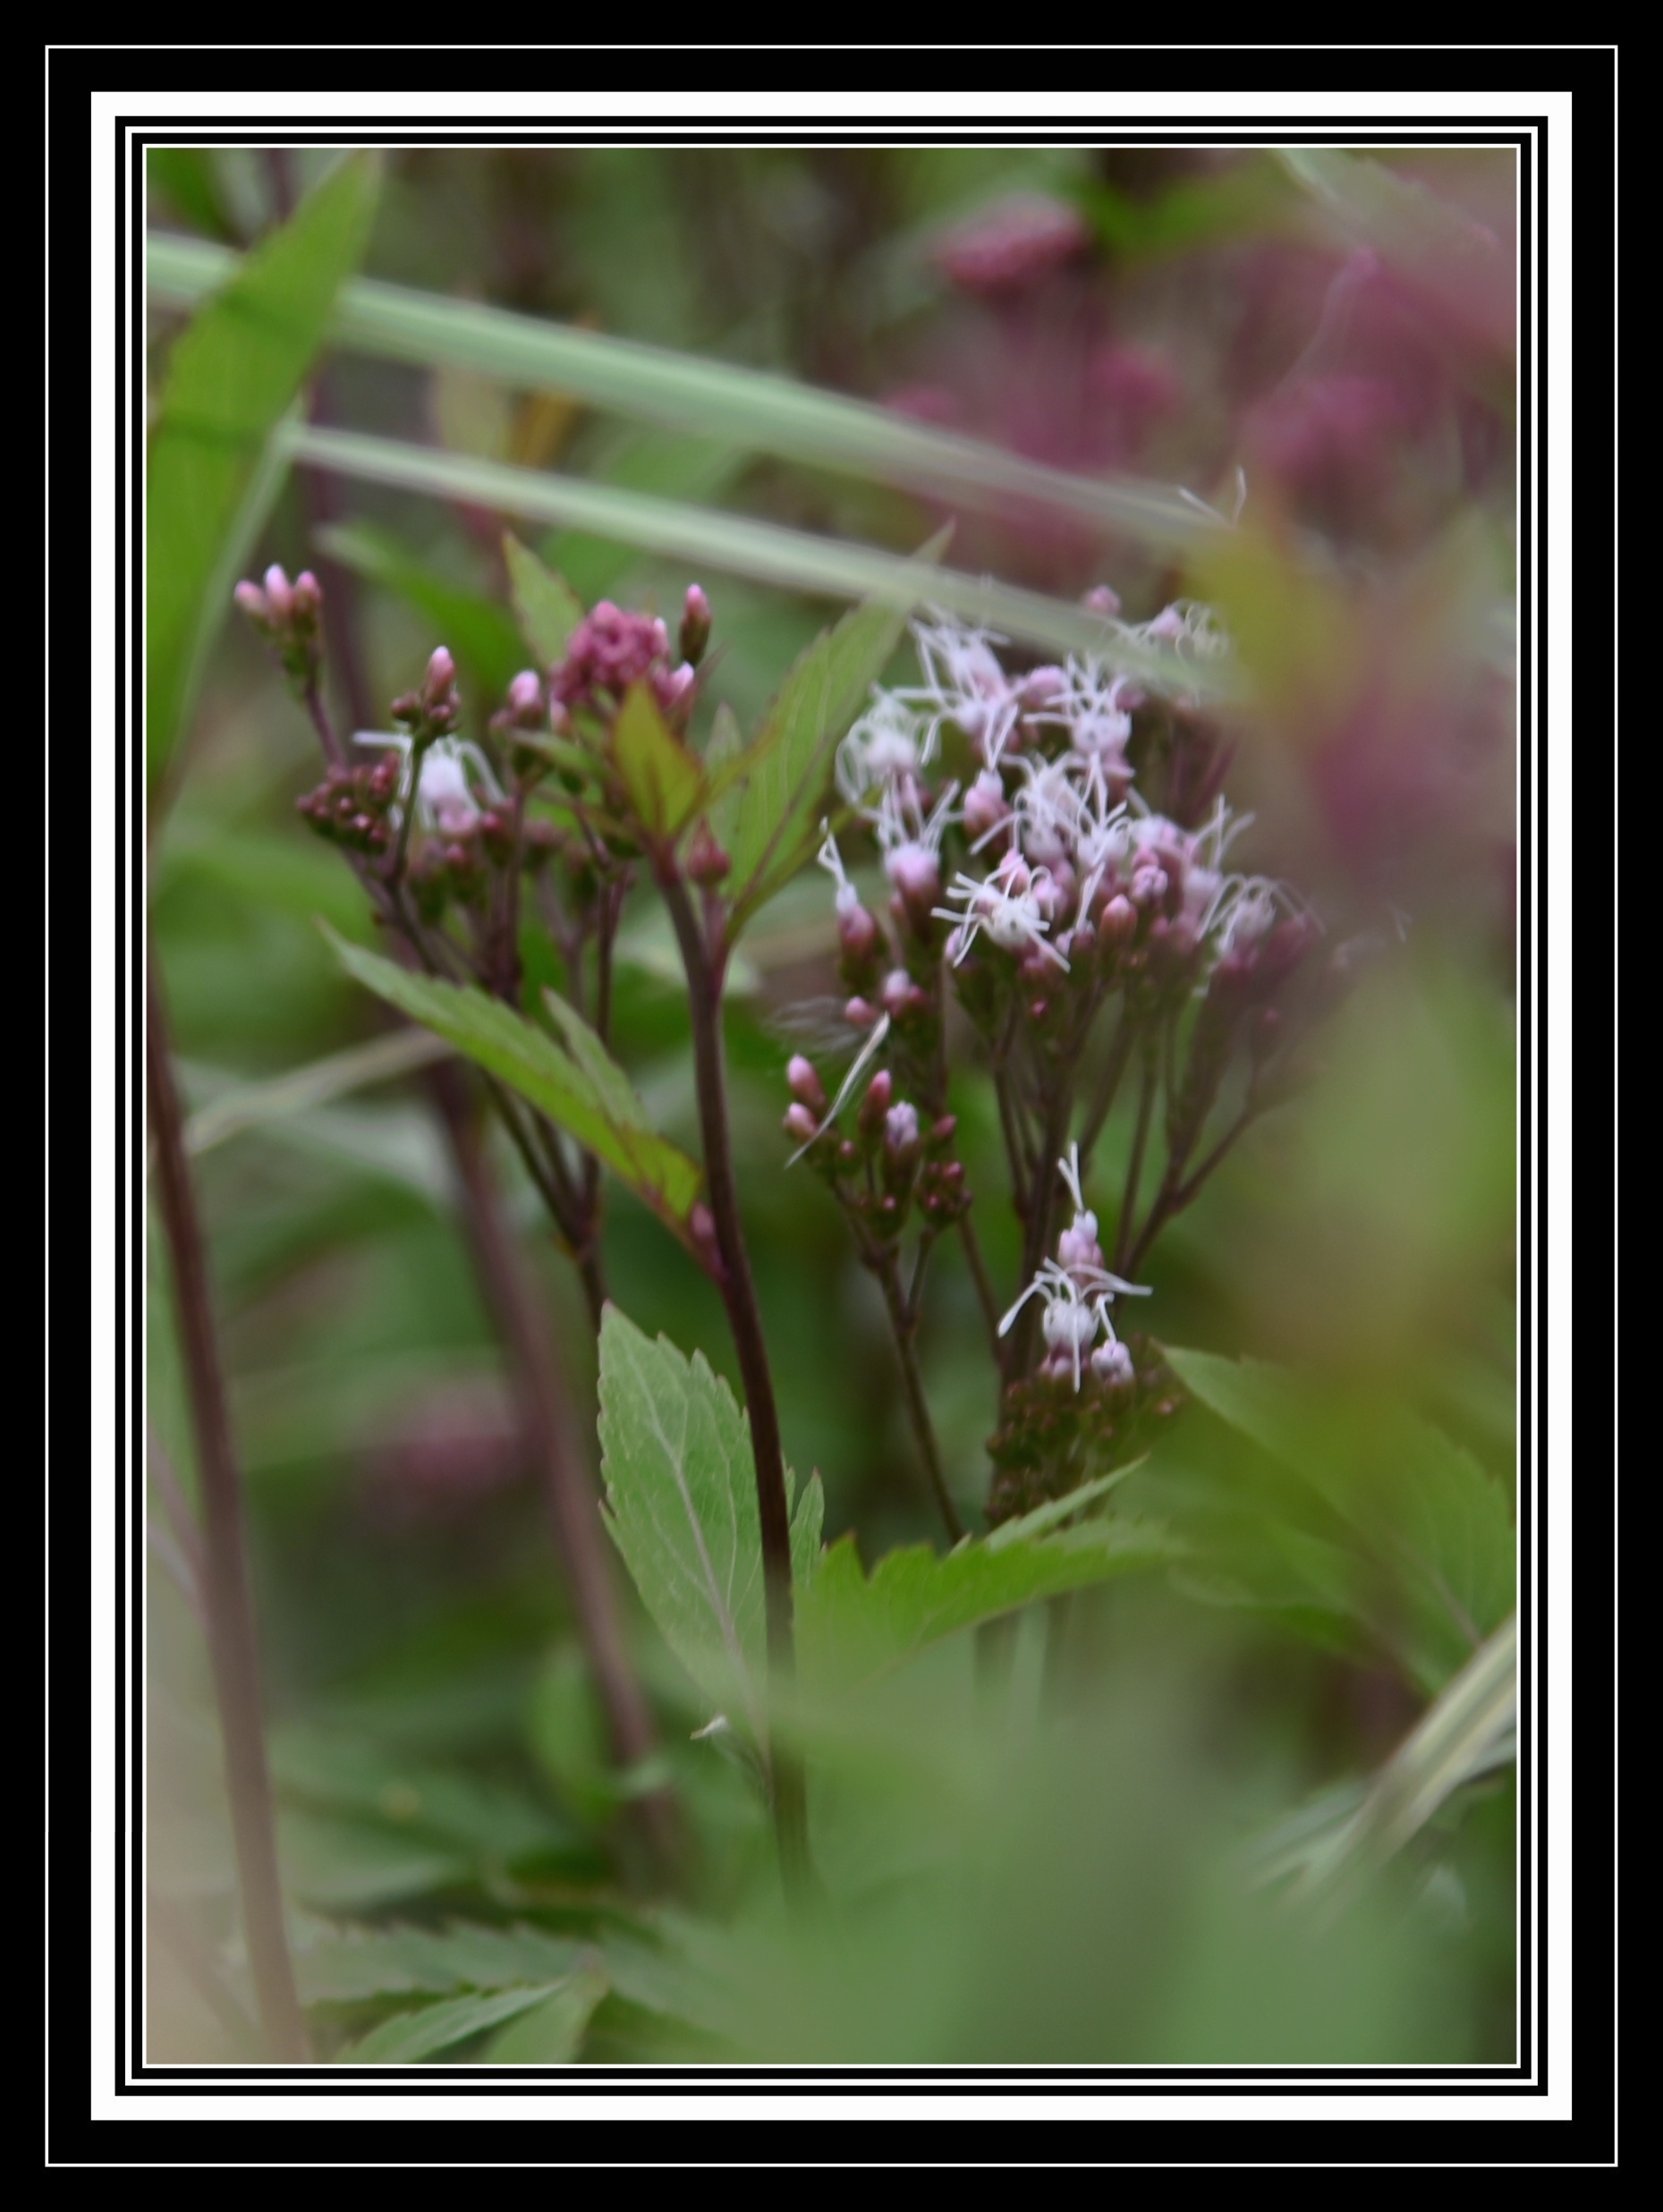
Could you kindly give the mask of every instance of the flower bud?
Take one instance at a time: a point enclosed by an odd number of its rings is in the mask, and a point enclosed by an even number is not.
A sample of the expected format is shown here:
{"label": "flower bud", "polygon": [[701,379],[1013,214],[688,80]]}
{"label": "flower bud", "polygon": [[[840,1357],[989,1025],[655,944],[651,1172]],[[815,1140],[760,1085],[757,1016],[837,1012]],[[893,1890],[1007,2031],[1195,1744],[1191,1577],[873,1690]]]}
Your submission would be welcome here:
{"label": "flower bud", "polygon": [[236,585],[233,594],[234,603],[248,618],[263,627],[267,624],[268,617],[267,604],[265,593],[258,584],[243,580]]}
{"label": "flower bud", "polygon": [[684,868],[690,879],[704,890],[712,891],[718,887],[731,871],[731,859],[713,835],[707,821],[700,820],[690,843]]}
{"label": "flower bud", "polygon": [[878,1018],[877,1011],[863,997],[852,996],[846,1003],[844,1011],[845,1020],[853,1027],[859,1029],[870,1029]]}
{"label": "flower bud", "polygon": [[871,1078],[856,1119],[861,1133],[870,1140],[875,1138],[883,1128],[893,1098],[893,1080],[887,1070],[881,1069]]}
{"label": "flower bud", "polygon": [[1119,1389],[1132,1385],[1136,1377],[1132,1357],[1125,1345],[1117,1340],[1112,1340],[1097,1347],[1091,1355],[1090,1364],[1093,1375],[1099,1382],[1111,1388]]}
{"label": "flower bud", "polygon": [[793,1143],[800,1146],[812,1142],[819,1133],[819,1126],[814,1113],[804,1104],[794,1101],[783,1118],[783,1129]]}
{"label": "flower bud", "polygon": [[856,900],[845,905],[840,901],[837,914],[837,931],[840,946],[846,962],[862,970],[871,962],[880,945],[881,935],[878,924],[870,911]]}
{"label": "flower bud", "polygon": [[1012,810],[1005,796],[1002,781],[997,771],[983,769],[974,780],[965,796],[963,817],[965,832],[973,845],[991,835],[1000,824],[1008,819]]}
{"label": "flower bud", "polygon": [[1120,613],[1122,605],[1119,596],[1107,584],[1099,584],[1086,592],[1082,603],[1089,611],[1107,616],[1115,616]]}
{"label": "flower bud", "polygon": [[956,1131],[957,1117],[952,1114],[946,1114],[938,1118],[932,1125],[929,1134],[929,1147],[932,1152],[943,1151],[950,1145]]}
{"label": "flower bud", "polygon": [[910,1165],[918,1157],[921,1148],[919,1123],[916,1108],[910,1102],[898,1101],[888,1108],[884,1122],[884,1147],[887,1157],[892,1165],[901,1168]]}
{"label": "flower bud", "polygon": [[822,1082],[813,1064],[804,1055],[795,1055],[788,1061],[787,1081],[793,1098],[818,1117],[823,1117],[827,1110],[827,1098]]}
{"label": "flower bud", "polygon": [[884,865],[908,915],[916,926],[927,928],[931,910],[941,895],[940,869],[937,855],[925,845],[911,842],[902,844],[887,855]]}
{"label": "flower bud", "polygon": [[264,580],[266,599],[269,616],[275,624],[286,624],[290,615],[292,601],[292,589],[285,572],[280,564],[273,564],[267,572]]}
{"label": "flower bud", "polygon": [[291,603],[293,619],[298,623],[310,626],[315,623],[320,613],[322,605],[322,589],[311,571],[303,571],[292,586]]}
{"label": "flower bud", "polygon": [[702,589],[696,583],[689,587],[685,597],[679,638],[679,648],[683,661],[696,668],[702,657],[710,634],[712,618],[708,601]]}
{"label": "flower bud", "polygon": [[1138,924],[1137,911],[1124,894],[1117,894],[1108,901],[1099,919],[1098,927],[1106,947],[1112,950],[1125,944],[1135,935]]}
{"label": "flower bud", "polygon": [[448,648],[442,645],[436,648],[430,657],[424,682],[424,691],[428,701],[436,705],[447,699],[454,683],[456,672],[454,660]]}
{"label": "flower bud", "polygon": [[544,710],[542,681],[533,670],[522,670],[511,680],[506,695],[507,710],[512,718],[523,726],[532,726],[541,720]]}

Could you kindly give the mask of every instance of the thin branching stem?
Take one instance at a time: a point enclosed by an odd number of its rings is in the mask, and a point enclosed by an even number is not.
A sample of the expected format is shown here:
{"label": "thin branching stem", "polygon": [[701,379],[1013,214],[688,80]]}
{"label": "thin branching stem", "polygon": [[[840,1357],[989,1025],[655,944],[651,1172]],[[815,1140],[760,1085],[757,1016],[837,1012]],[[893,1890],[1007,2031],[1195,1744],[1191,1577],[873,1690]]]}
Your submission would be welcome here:
{"label": "thin branching stem", "polygon": [[[874,1255],[870,1263],[882,1288],[898,1360],[910,1423],[924,1464],[931,1492],[951,1541],[955,1544],[965,1535],[963,1527],[946,1486],[940,1453],[918,1365],[916,1352],[916,1314],[910,1301],[902,1294],[897,1256],[891,1249]],[[918,1273],[921,1276],[922,1254]]]}
{"label": "thin branching stem", "polygon": [[160,982],[152,956],[147,970],[147,1081],[158,1203],[169,1253],[203,1504],[202,1585],[247,1949],[268,2055],[282,2061],[304,2061],[310,2054],[288,1951],[264,1732],[257,1634],[246,1563],[242,1496],[214,1324],[206,1256],[183,1147],[182,1111],[174,1073]]}
{"label": "thin branching stem", "polygon": [[998,1330],[1001,1315],[971,1215],[967,1212],[960,1216],[957,1226],[988,1332],[989,1346],[997,1362],[1002,1351]]}
{"label": "thin branching stem", "polygon": [[1154,1047],[1146,1044],[1133,1147],[1122,1199],[1112,1268],[1117,1274],[1124,1274],[1133,1239],[1133,1217],[1158,1079],[1158,1061]]}
{"label": "thin branching stem", "polygon": [[[720,1290],[735,1345],[750,1420],[759,1508],[770,1672],[776,1682],[787,1687],[795,1675],[789,1514],[777,1408],[758,1299],[743,1233],[732,1163],[722,1023],[722,953],[713,951],[671,852],[658,855],[658,879],[675,929],[687,981],[694,1052],[695,1081]],[[768,1746],[776,1834],[783,1879],[789,1894],[801,1901],[811,1889],[804,1778],[799,1759],[776,1741]]]}

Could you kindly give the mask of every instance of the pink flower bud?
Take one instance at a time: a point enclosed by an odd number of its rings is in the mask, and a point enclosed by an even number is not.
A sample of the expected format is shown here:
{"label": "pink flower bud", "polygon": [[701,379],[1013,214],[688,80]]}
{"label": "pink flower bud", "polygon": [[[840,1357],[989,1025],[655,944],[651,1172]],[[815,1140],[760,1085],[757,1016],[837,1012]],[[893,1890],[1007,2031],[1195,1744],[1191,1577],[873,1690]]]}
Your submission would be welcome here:
{"label": "pink flower bud", "polygon": [[813,1064],[805,1055],[796,1055],[790,1059],[787,1069],[787,1081],[793,1098],[817,1116],[824,1116],[827,1104],[827,1092]]}
{"label": "pink flower bud", "polygon": [[884,1127],[888,1110],[893,1101],[893,1080],[888,1071],[880,1069],[872,1078],[861,1104],[857,1118],[861,1133],[869,1139],[875,1138]]}
{"label": "pink flower bud", "polygon": [[916,1108],[910,1102],[898,1101],[888,1109],[884,1120],[884,1143],[886,1154],[893,1165],[899,1167],[909,1165],[917,1157],[921,1148],[919,1123]]}
{"label": "pink flower bud", "polygon": [[910,842],[899,846],[886,858],[885,868],[912,920],[927,923],[930,911],[941,894],[940,869],[937,856],[924,845]]}
{"label": "pink flower bud", "polygon": [[844,1019],[853,1027],[860,1029],[870,1029],[878,1018],[877,1011],[863,998],[857,996],[850,998],[844,1005]]}
{"label": "pink flower bud", "polygon": [[265,593],[258,584],[244,580],[236,585],[233,594],[234,604],[251,620],[263,624],[267,619],[267,606]]}
{"label": "pink flower bud", "polygon": [[1124,894],[1117,894],[1107,902],[1099,918],[1098,926],[1106,945],[1111,948],[1123,945],[1135,935],[1138,924],[1137,911]]}
{"label": "pink flower bud", "polygon": [[812,1142],[819,1132],[819,1123],[814,1114],[802,1103],[793,1102],[784,1117],[783,1126],[785,1132],[794,1144],[802,1145]]}
{"label": "pink flower bud", "polygon": [[1132,1384],[1136,1377],[1132,1358],[1124,1344],[1116,1340],[1100,1345],[1091,1353],[1090,1364],[1092,1373],[1099,1381],[1110,1388],[1121,1388]]}
{"label": "pink flower bud", "polygon": [[1148,625],[1148,635],[1164,641],[1172,642],[1183,636],[1184,629],[1184,616],[1179,607],[1175,604],[1164,608]]}
{"label": "pink flower bud", "polygon": [[456,673],[454,660],[448,648],[442,645],[436,648],[430,657],[423,685],[429,699],[436,703],[445,699],[454,686]]}
{"label": "pink flower bud", "polygon": [[689,587],[685,597],[679,637],[679,648],[683,660],[695,668],[702,657],[710,632],[712,621],[710,606],[703,589],[696,583]]}
{"label": "pink flower bud", "polygon": [[891,971],[885,979],[880,990],[879,1002],[882,1008],[893,1019],[898,1018],[909,1009],[915,987],[910,976],[904,970],[897,969]]}
{"label": "pink flower bud", "polygon": [[993,770],[983,770],[975,779],[966,794],[963,806],[963,823],[966,834],[974,845],[989,835],[1012,814],[1001,778]]}
{"label": "pink flower bud", "polygon": [[858,900],[844,907],[839,894],[837,932],[841,948],[846,959],[858,963],[871,959],[880,942],[880,931],[876,919]]}
{"label": "pink flower bud", "polygon": [[275,563],[268,569],[264,579],[265,591],[268,612],[275,623],[286,623],[290,615],[292,598],[292,589],[284,570]]}
{"label": "pink flower bud", "polygon": [[539,718],[542,712],[543,699],[541,680],[534,671],[525,670],[517,674],[512,680],[507,691],[507,704],[510,713],[520,721],[528,722]]}
{"label": "pink flower bud", "polygon": [[716,840],[706,821],[700,821],[691,842],[685,862],[686,872],[691,880],[707,891],[715,890],[729,874],[732,864],[730,857]]}
{"label": "pink flower bud", "polygon": [[1072,1272],[1090,1268],[1103,1268],[1105,1262],[1098,1239],[1096,1216],[1088,1211],[1078,1216],[1073,1225],[1063,1232],[1058,1240],[1057,1256],[1059,1264],[1066,1271]]}
{"label": "pink flower bud", "polygon": [[1121,610],[1122,603],[1118,595],[1106,584],[1099,584],[1089,590],[1084,596],[1082,604],[1088,610],[1107,616],[1117,615]]}
{"label": "pink flower bud", "polygon": [[295,580],[292,589],[292,613],[295,620],[310,623],[316,621],[322,606],[322,590],[314,574],[309,570],[301,572]]}

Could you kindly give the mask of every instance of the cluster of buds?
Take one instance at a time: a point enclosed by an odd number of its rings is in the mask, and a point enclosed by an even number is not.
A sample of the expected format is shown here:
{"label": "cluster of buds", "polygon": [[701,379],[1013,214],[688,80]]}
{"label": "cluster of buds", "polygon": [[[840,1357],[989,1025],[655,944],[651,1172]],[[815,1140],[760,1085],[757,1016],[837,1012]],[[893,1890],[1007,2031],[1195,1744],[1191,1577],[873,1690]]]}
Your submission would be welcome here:
{"label": "cluster of buds", "polygon": [[332,767],[320,784],[297,801],[297,811],[318,835],[349,851],[374,858],[387,852],[396,824],[401,764],[397,753],[390,750],[372,765]]}
{"label": "cluster of buds", "polygon": [[936,1234],[965,1211],[969,1203],[963,1163],[952,1156],[957,1120],[947,1114],[925,1122],[913,1102],[898,1097],[890,1070],[881,1068],[869,1080],[847,1135],[839,1131],[838,1116],[857,1083],[860,1063],[832,1103],[812,1063],[800,1054],[790,1060],[786,1075],[793,1099],[782,1124],[799,1151],[819,1173],[856,1229],[858,1244],[869,1264],[891,1249],[916,1216],[926,1234]]}
{"label": "cluster of buds", "polygon": [[1076,1488],[1103,1464],[1124,1461],[1145,1446],[1150,1429],[1176,1412],[1182,1401],[1180,1387],[1152,1342],[1139,1334],[1118,1341],[1126,1362],[1125,1377],[1110,1389],[1087,1383],[1076,1393],[1056,1376],[1042,1372],[1010,1384],[1003,1394],[999,1422],[986,1445],[994,1470],[985,1512],[989,1527],[1020,1516]]}
{"label": "cluster of buds", "polygon": [[261,582],[242,581],[234,588],[233,601],[271,646],[287,674],[302,685],[315,679],[320,650],[322,593],[316,577],[305,570],[292,582],[279,564],[268,567]]}
{"label": "cluster of buds", "polygon": [[551,674],[550,688],[557,726],[571,727],[572,716],[583,712],[607,723],[615,715],[631,686],[645,680],[666,720],[684,720],[692,702],[697,657],[701,656],[709,632],[709,610],[702,590],[691,589],[683,623],[683,659],[672,666],[668,630],[661,618],[621,610],[610,601],[601,600],[573,631],[562,663]]}

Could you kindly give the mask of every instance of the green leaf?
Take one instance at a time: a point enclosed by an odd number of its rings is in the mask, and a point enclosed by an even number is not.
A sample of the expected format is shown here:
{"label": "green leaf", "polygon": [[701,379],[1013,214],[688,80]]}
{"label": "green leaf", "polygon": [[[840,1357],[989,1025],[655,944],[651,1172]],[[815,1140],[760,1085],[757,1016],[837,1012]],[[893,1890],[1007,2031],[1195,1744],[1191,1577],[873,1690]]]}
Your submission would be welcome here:
{"label": "green leaf", "polygon": [[548,567],[510,531],[503,532],[503,549],[509,573],[511,592],[520,630],[537,665],[545,672],[562,662],[571,635],[583,617],[583,605],[562,576]]}
{"label": "green leaf", "polygon": [[292,457],[347,476],[590,530],[687,564],[696,575],[713,570],[750,577],[774,589],[802,590],[840,599],[879,601],[904,614],[921,603],[1054,652],[1094,653],[1155,694],[1221,702],[1235,696],[1237,680],[1228,654],[1201,659],[1142,642],[1115,623],[1077,605],[986,577],[929,565],[887,550],[547,471],[531,470],[358,433],[305,427],[288,434],[284,448]]}
{"label": "green leaf", "polygon": [[498,699],[526,658],[515,623],[493,600],[456,584],[410,554],[397,537],[371,524],[356,522],[326,527],[317,534],[321,549],[343,565],[394,593],[419,613],[436,637],[455,654],[465,674],[490,700]]}
{"label": "green leaf", "polygon": [[[566,1044],[558,1043],[506,1005],[480,991],[410,973],[382,957],[349,945],[327,930],[344,967],[368,987],[445,1040],[513,1089],[598,1157],[680,1236],[700,1187],[700,1170],[680,1149],[651,1131],[642,1107],[598,1038],[585,1033],[579,1057],[570,1043],[582,1025],[569,1008],[560,1018]],[[603,1082],[597,1073],[604,1062],[607,1072]]]}
{"label": "green leaf", "polygon": [[670,731],[644,682],[632,684],[612,728],[612,751],[637,820],[655,837],[673,837],[692,817],[704,786],[703,770],[700,760]]}
{"label": "green leaf", "polygon": [[482,2055],[486,2064],[557,2064],[576,2058],[591,2015],[609,1990],[606,1975],[592,1968],[574,1975],[547,1996],[540,2005],[521,2013],[491,2040]]}
{"label": "green leaf", "polygon": [[381,2022],[363,2038],[338,2053],[339,2064],[420,2060],[453,2047],[544,2003],[556,1994],[557,1986],[503,1990],[489,1996],[466,1996],[394,2016]]}
{"label": "green leaf", "polygon": [[297,1115],[361,1089],[399,1078],[449,1056],[450,1047],[425,1029],[400,1029],[386,1036],[327,1057],[265,1082],[236,1085],[192,1114],[182,1131],[186,1151],[194,1157],[248,1130]]}
{"label": "green leaf", "polygon": [[[518,389],[555,389],[604,410],[703,434],[742,449],[929,488],[951,498],[1004,509],[1011,498],[1037,501],[1160,545],[1188,547],[1219,528],[1167,487],[1125,477],[1099,478],[1040,464],[994,446],[919,423],[890,410],[730,364],[373,281],[359,280],[346,289],[332,329],[335,343],[386,358],[432,366],[445,362],[484,370]],[[153,233],[147,246],[148,284],[163,296],[194,299],[234,267],[234,257],[203,242]],[[492,502],[510,512],[536,513],[522,502]],[[582,528],[597,527],[579,517],[556,517]]]}
{"label": "green leaf", "polygon": [[318,1928],[294,1943],[295,1970],[302,2003],[360,2004],[383,1995],[445,1994],[468,1988],[485,1990],[557,1983],[593,1956],[590,1946],[529,1927],[503,1928],[454,1922],[443,1929],[398,1926],[383,1928],[352,1926]]}
{"label": "green leaf", "polygon": [[375,202],[378,171],[369,157],[349,159],[310,195],[290,220],[240,262],[228,260],[229,283],[206,303],[174,346],[149,445],[146,520],[146,734],[148,777],[154,789],[183,731],[207,651],[229,600],[232,564],[245,556],[281,479],[269,444],[318,350],[340,284],[362,256]]}
{"label": "green leaf", "polygon": [[1165,1562],[1174,1554],[1170,1538],[1154,1525],[1104,1519],[1056,1533],[1045,1533],[1052,1508],[1041,1507],[1037,1514],[1003,1527],[988,1538],[965,1540],[944,1556],[921,1545],[892,1551],[867,1577],[851,1534],[828,1549],[796,1611],[800,1663],[805,1683],[830,1689],[853,1688],[876,1681],[946,1636],[1037,1600]]}
{"label": "green leaf", "polygon": [[[646,1606],[666,1642],[717,1710],[759,1742],[766,1740],[766,1619],[759,1521],[748,1419],[699,1352],[690,1362],[663,1336],[652,1343],[610,1303],[604,1313],[600,1337],[599,1424],[607,1523]],[[800,1597],[817,1572],[823,1502],[818,1475],[805,1486],[792,1519],[792,1558]]]}
{"label": "green leaf", "polygon": [[235,242],[238,229],[229,212],[214,170],[211,154],[204,148],[157,147],[146,148],[147,179],[152,195],[159,191],[179,216],[217,241]]}
{"label": "green leaf", "polygon": [[[813,843],[834,749],[863,708],[899,642],[905,617],[888,606],[868,604],[853,609],[808,648],[790,670],[744,758],[745,803],[736,825],[732,883],[736,919],[754,911],[801,863],[805,843]],[[944,534],[930,542],[919,557],[929,560],[945,541]]]}
{"label": "green leaf", "polygon": [[1363,1610],[1382,1620],[1408,1608],[1402,1634],[1406,1657],[1425,1686],[1437,1690],[1500,1623],[1515,1604],[1515,1538],[1506,1496],[1469,1453],[1400,1404],[1340,1393],[1268,1365],[1167,1347],[1173,1370],[1202,1403],[1302,1479],[1352,1534],[1385,1587],[1356,1593]]}

